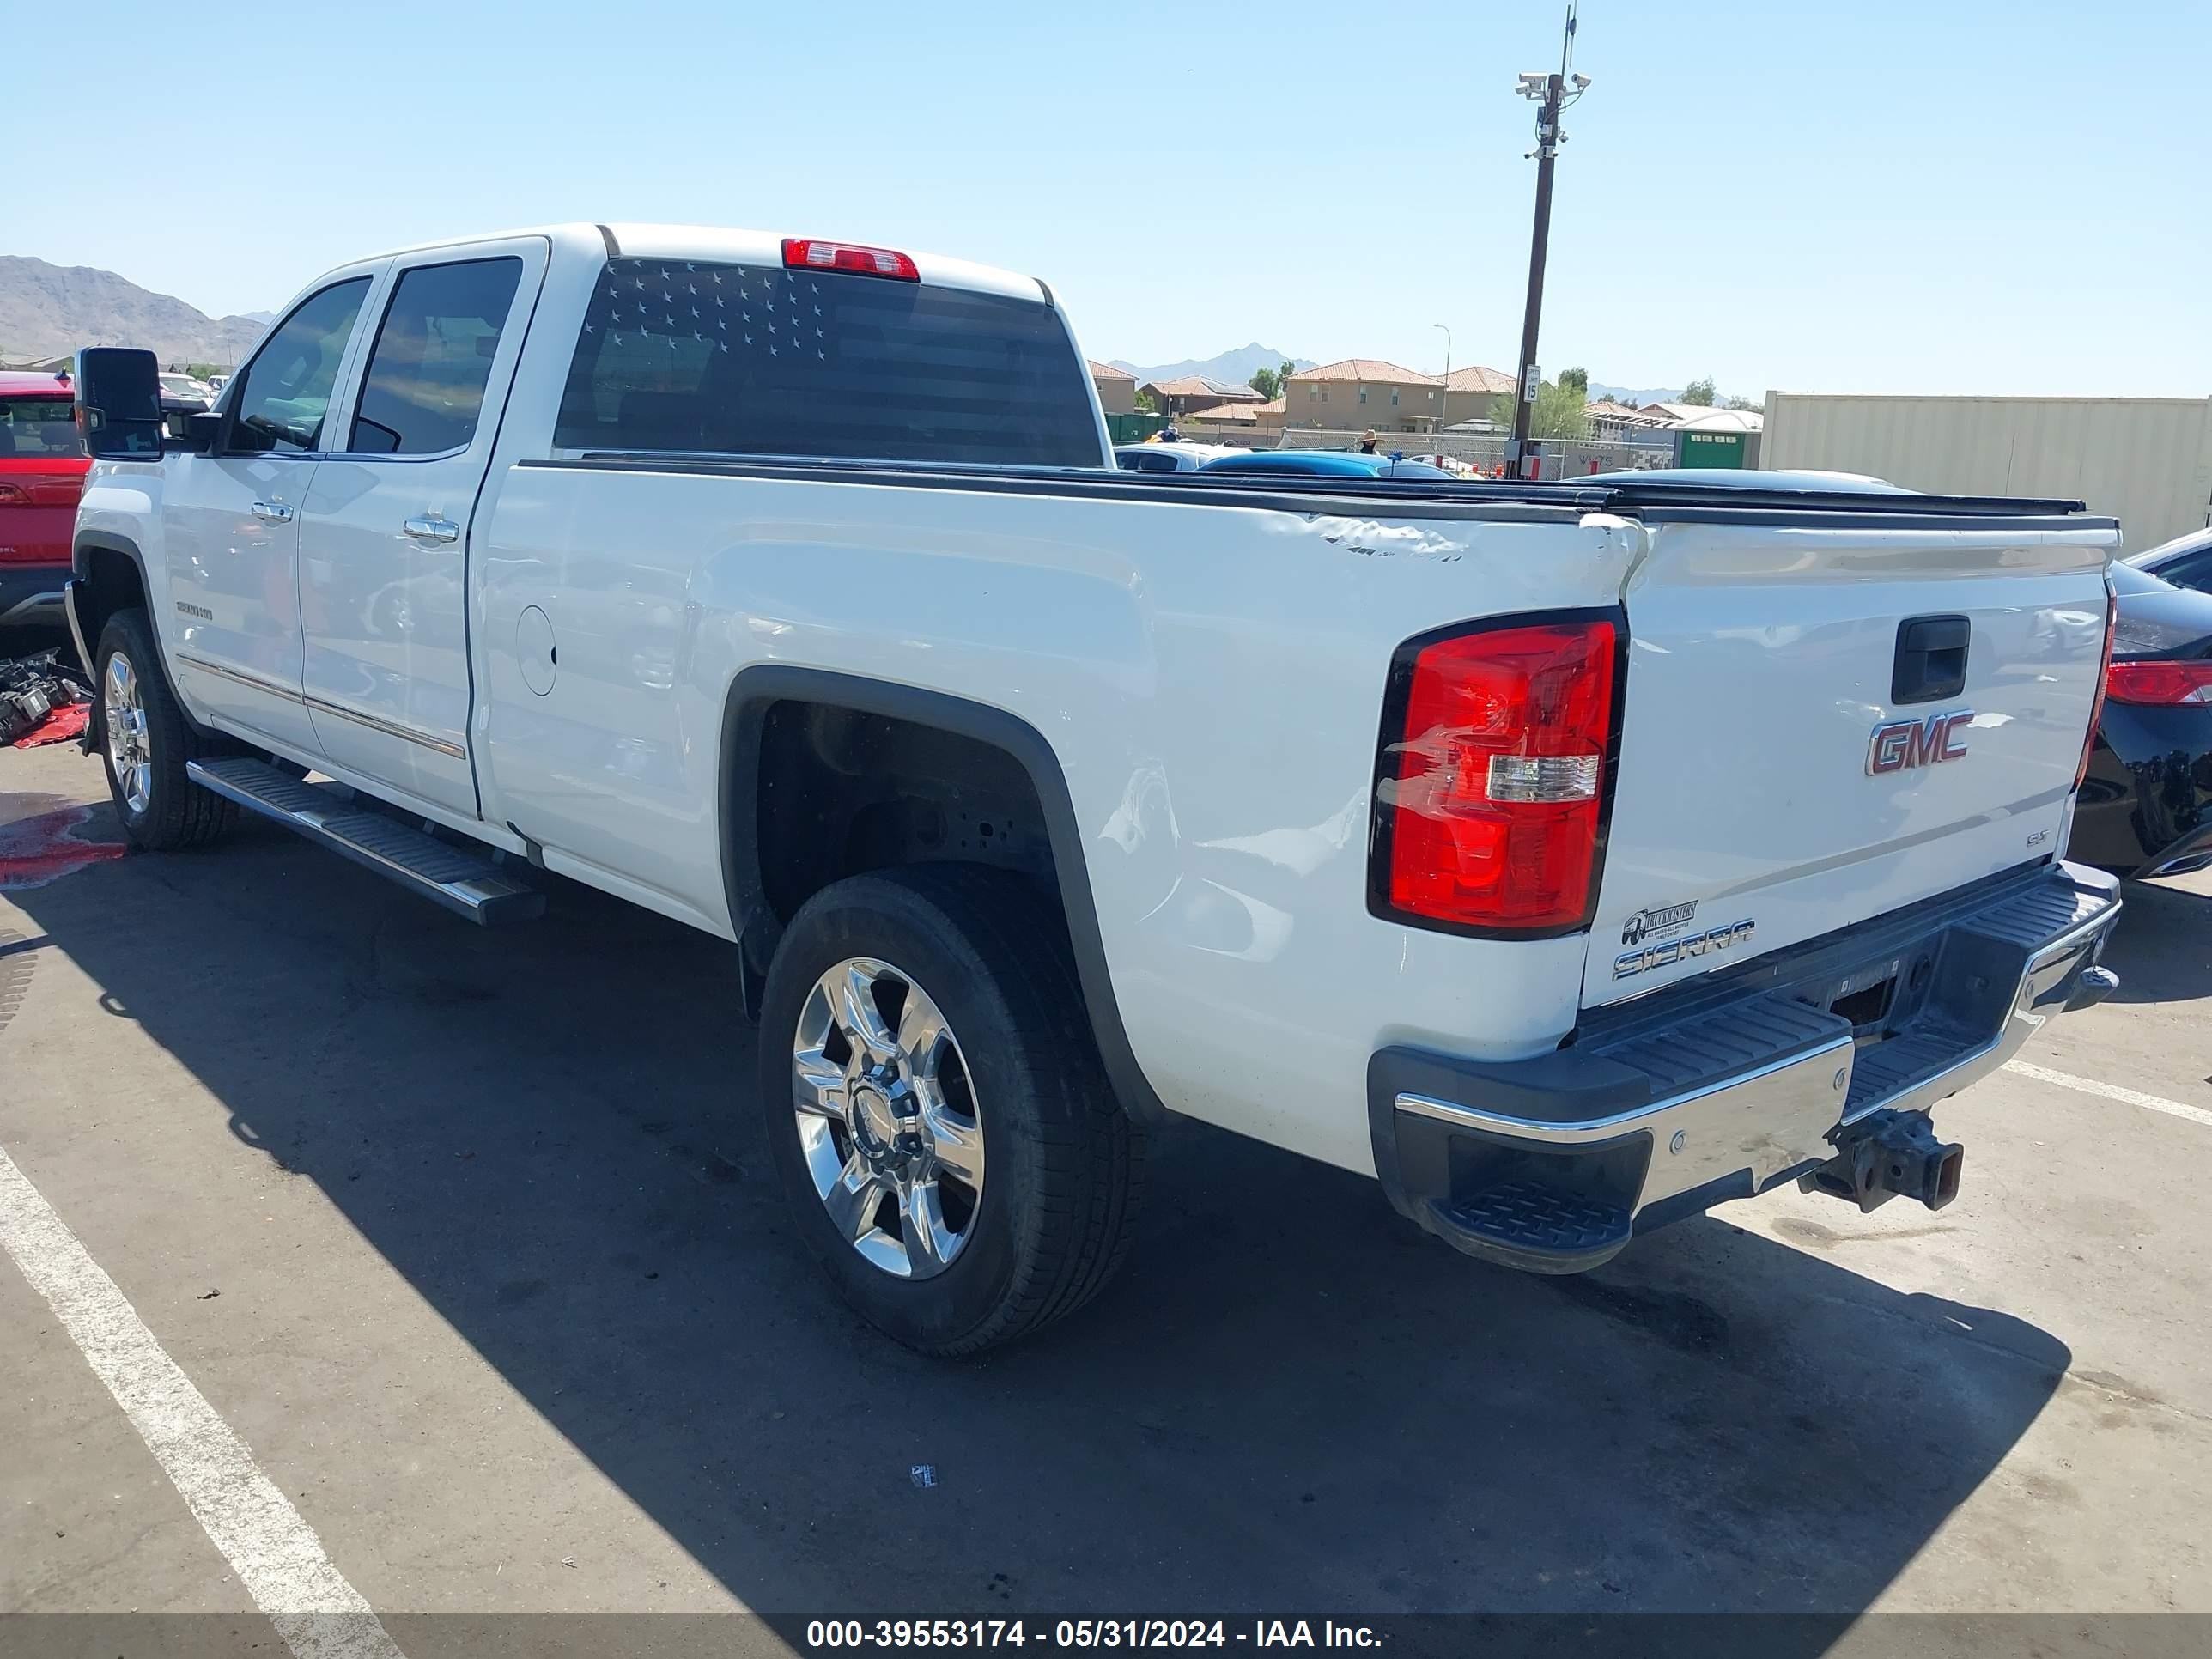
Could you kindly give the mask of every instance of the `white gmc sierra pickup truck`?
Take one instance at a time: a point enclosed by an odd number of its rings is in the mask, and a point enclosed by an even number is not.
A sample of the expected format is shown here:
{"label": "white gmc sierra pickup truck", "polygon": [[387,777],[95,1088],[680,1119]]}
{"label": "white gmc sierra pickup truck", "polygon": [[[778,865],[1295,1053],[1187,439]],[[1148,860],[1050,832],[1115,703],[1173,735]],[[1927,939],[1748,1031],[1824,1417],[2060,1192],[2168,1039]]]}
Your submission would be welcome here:
{"label": "white gmc sierra pickup truck", "polygon": [[404,250],[329,272],[286,309],[212,410],[165,431],[144,354],[84,353],[79,412],[96,457],[77,520],[68,612],[99,691],[93,732],[129,839],[149,850],[207,842],[243,810],[268,816],[479,922],[532,915],[554,872],[736,942],[758,1039],[763,1131],[804,1235],[847,1298],[899,1340],[948,1354],[1012,1338],[1083,1303],[1123,1253],[1147,1127],[1178,1113],[1374,1176],[1402,1214],[1468,1254],[1540,1273],[1594,1267],[1645,1228],[1792,1180],[1871,1207],[1895,1193],[1948,1202],[1961,1163],[1928,1109],[2001,1063],[2045,1018],[2111,991],[2097,958],[2119,907],[2113,880],[2059,860],[2103,681],[2115,526],[2066,503],[1941,498],[1771,475],[1627,476],[1555,486],[1120,473],[1070,326],[1043,283],[957,261],[819,240],[677,227],[576,225]]}

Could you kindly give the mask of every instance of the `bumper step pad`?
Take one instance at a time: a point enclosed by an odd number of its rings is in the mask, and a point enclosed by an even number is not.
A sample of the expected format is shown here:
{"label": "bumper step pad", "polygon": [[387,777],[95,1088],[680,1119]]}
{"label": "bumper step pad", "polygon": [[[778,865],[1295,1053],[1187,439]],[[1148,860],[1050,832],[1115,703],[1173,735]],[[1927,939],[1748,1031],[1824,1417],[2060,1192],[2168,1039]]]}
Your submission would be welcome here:
{"label": "bumper step pad", "polygon": [[534,918],[544,910],[544,894],[479,852],[447,842],[356,803],[343,786],[310,783],[261,762],[241,757],[189,762],[186,770],[192,781],[320,844],[467,919],[484,925]]}
{"label": "bumper step pad", "polygon": [[1533,1182],[1516,1180],[1467,1197],[1437,1204],[1439,1215],[1454,1227],[1488,1247],[1483,1253],[1528,1272],[1563,1273],[1579,1272],[1607,1260],[1628,1243],[1633,1230],[1630,1210],[1595,1197],[1563,1191]]}

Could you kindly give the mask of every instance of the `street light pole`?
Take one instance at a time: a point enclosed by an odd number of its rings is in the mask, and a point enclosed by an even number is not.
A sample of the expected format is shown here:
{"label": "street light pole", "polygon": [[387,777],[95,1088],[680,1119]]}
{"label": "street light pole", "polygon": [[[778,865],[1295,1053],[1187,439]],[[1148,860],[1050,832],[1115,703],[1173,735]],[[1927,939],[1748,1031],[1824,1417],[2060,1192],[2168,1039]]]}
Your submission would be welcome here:
{"label": "street light pole", "polygon": [[1556,160],[1564,136],[1559,130],[1560,112],[1591,84],[1588,76],[1573,75],[1574,96],[1566,96],[1576,27],[1576,5],[1570,0],[1566,13],[1560,69],[1558,73],[1527,72],[1519,76],[1519,94],[1540,104],[1536,149],[1528,154],[1540,161],[1513,432],[1508,454],[1514,476],[1522,476],[1528,449],[1530,427],[1540,376],[1536,360]]}
{"label": "street light pole", "polygon": [[1449,398],[1449,380],[1452,355],[1452,333],[1448,325],[1435,322],[1432,325],[1446,333],[1446,350],[1443,383],[1440,392],[1440,406],[1434,431],[1438,444],[1437,453],[1441,456],[1441,440],[1448,418]]}

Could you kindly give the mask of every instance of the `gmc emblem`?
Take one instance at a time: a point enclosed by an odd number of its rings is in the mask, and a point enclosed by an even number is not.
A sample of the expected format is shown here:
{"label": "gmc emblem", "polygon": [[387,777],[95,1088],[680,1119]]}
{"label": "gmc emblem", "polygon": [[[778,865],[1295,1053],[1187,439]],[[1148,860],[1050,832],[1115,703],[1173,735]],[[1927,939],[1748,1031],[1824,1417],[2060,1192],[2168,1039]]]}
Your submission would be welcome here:
{"label": "gmc emblem", "polygon": [[1972,710],[1933,714],[1923,720],[1893,721],[1875,727],[1871,736],[1865,769],[1868,775],[1876,775],[1959,760],[1968,751],[1964,732],[1975,718]]}

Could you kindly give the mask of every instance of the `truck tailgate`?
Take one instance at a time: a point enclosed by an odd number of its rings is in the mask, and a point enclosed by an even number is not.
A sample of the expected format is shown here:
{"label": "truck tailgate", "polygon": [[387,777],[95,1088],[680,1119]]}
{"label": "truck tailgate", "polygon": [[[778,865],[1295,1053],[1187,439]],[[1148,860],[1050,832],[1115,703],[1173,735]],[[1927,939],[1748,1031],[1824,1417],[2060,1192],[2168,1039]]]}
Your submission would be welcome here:
{"label": "truck tailgate", "polygon": [[1860,514],[1646,514],[1650,550],[1632,572],[1624,592],[1630,637],[1613,805],[1584,984],[1584,1006],[1610,1003],[1821,934],[2062,850],[2069,797],[2095,702],[2107,614],[2102,568],[2118,541],[2110,521],[1966,516],[1935,521],[1874,511]]}

